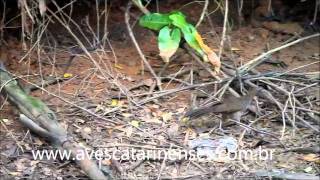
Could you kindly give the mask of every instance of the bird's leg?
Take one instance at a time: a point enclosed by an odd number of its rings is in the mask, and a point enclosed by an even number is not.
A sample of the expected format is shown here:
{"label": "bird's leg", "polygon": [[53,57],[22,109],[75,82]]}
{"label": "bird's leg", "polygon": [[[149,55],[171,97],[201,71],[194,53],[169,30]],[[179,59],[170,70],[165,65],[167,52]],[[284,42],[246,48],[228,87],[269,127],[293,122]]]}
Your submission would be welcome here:
{"label": "bird's leg", "polygon": [[218,129],[224,134],[228,133],[228,130],[223,129],[222,124],[223,126],[223,121],[226,119],[224,114],[223,116],[222,114],[222,119],[219,120],[219,128]]}

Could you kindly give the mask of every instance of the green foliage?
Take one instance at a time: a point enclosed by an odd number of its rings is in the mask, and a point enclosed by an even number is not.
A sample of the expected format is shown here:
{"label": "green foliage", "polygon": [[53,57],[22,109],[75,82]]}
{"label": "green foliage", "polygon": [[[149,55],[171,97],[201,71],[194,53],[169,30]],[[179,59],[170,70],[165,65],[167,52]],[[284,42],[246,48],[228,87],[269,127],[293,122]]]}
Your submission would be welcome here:
{"label": "green foliage", "polygon": [[179,45],[181,37],[181,31],[183,34],[183,38],[185,39],[189,46],[193,48],[197,53],[203,57],[205,61],[207,60],[208,52],[212,53],[211,52],[210,48],[204,44],[201,37],[194,26],[186,21],[186,16],[182,12],[178,11],[173,11],[167,14],[152,13],[145,15],[140,18],[139,24],[144,27],[154,30],[159,31],[158,40],[158,44],[160,52],[160,56],[162,57],[165,62],[168,62],[170,57],[175,53]]}
{"label": "green foliage", "polygon": [[185,28],[189,23],[188,24],[185,18],[185,15],[183,13],[179,12],[172,12],[171,14],[170,12],[169,18],[172,22],[173,25],[181,29]]}
{"label": "green foliage", "polygon": [[162,57],[165,62],[169,62],[169,58],[175,53],[179,46],[181,38],[181,33],[179,29],[177,28],[170,29],[167,25],[160,30],[158,38],[158,44],[160,52],[160,56]]}
{"label": "green foliage", "polygon": [[199,44],[198,40],[196,39],[196,35],[197,31],[195,27],[193,25],[189,24],[188,24],[182,28],[182,33],[183,31],[184,38],[190,47],[191,47],[202,56],[203,56],[204,53],[202,49]]}
{"label": "green foliage", "polygon": [[169,15],[165,14],[155,13],[150,13],[152,14],[145,15],[140,18],[139,23],[140,26],[148,28],[154,30],[158,31],[165,26],[171,24],[171,20],[169,19]]}

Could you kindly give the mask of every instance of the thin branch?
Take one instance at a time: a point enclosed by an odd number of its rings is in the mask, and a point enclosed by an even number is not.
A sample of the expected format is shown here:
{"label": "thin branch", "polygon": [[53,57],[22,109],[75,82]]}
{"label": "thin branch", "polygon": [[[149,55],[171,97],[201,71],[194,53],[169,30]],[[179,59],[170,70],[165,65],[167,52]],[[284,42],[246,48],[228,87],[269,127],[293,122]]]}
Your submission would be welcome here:
{"label": "thin branch", "polygon": [[208,6],[209,4],[209,0],[205,0],[205,3],[200,17],[196,25],[197,28],[202,22],[204,18],[206,13],[207,13]]}
{"label": "thin branch", "polygon": [[129,12],[132,5],[131,1],[129,1],[125,12],[125,20],[127,27],[129,35],[137,50],[141,58],[146,66],[150,72],[154,77],[156,81],[158,87],[161,91],[161,81],[159,77],[156,74],[145,57],[140,47],[137,42],[135,37],[133,33],[129,22],[130,20],[130,16]]}
{"label": "thin branch", "polygon": [[267,59],[265,58],[267,57],[274,53],[283,49],[291,46],[303,41],[320,36],[320,33],[317,33],[315,34],[301,38],[289,43],[279,47],[275,48],[264,53],[250,61],[242,66],[238,68],[239,74],[242,75],[246,73],[255,67],[260,64]]}

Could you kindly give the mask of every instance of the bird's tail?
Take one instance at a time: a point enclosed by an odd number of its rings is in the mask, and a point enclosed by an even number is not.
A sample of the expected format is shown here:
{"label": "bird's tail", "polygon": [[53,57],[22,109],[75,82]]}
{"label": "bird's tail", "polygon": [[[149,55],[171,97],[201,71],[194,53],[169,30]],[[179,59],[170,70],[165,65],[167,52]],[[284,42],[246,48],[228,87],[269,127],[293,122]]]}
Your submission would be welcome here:
{"label": "bird's tail", "polygon": [[185,115],[185,117],[187,117],[191,119],[193,119],[201,117],[202,115],[209,114],[211,111],[212,113],[212,107],[210,106],[206,106],[208,107],[203,107],[196,109],[188,111]]}

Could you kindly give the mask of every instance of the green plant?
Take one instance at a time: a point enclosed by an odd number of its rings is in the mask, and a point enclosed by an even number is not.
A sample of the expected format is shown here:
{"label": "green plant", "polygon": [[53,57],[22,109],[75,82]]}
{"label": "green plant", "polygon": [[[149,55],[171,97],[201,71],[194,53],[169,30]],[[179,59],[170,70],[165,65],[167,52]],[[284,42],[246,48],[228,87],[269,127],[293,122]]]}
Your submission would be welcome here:
{"label": "green plant", "polygon": [[158,46],[160,51],[160,55],[165,62],[168,63],[171,57],[177,50],[179,46],[182,37],[184,38],[188,45],[194,49],[203,59],[204,61],[209,62],[214,65],[216,72],[219,72],[220,67],[220,63],[219,59],[216,55],[203,41],[201,36],[198,32],[194,26],[186,21],[186,16],[182,12],[178,11],[174,11],[166,14],[156,13],[150,13],[145,15],[140,18],[139,22],[140,26],[154,30],[159,32],[158,37]]}

